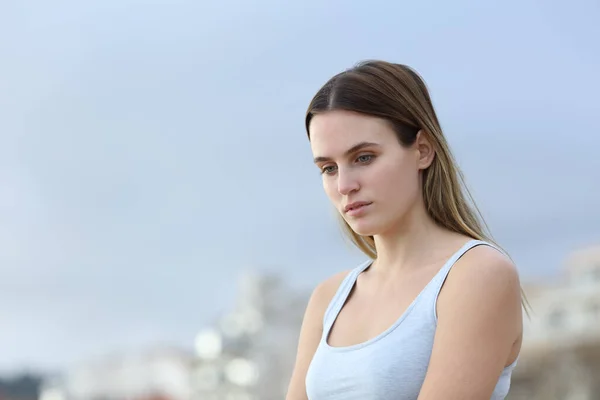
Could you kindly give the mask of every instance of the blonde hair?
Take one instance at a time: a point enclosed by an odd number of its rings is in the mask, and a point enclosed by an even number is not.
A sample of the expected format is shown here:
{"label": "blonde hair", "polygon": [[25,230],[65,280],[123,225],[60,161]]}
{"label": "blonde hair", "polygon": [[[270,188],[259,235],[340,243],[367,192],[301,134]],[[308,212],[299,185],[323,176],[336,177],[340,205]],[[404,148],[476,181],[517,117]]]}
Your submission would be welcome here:
{"label": "blonde hair", "polygon": [[[435,156],[430,166],[423,173],[422,194],[427,212],[437,224],[451,231],[460,233],[472,238],[489,242],[500,248],[494,241],[472,196],[468,190],[463,176],[453,156],[440,125],[425,82],[416,71],[406,65],[377,60],[370,60],[359,63],[354,67],[334,76],[322,86],[313,98],[306,113],[305,128],[310,141],[309,125],[313,116],[319,113],[334,110],[345,110],[382,118],[390,122],[401,145],[408,147],[414,143],[420,129],[426,133],[435,151]],[[377,252],[373,236],[362,236],[353,231],[346,221],[341,219],[344,230],[354,244],[369,257],[375,259]]]}

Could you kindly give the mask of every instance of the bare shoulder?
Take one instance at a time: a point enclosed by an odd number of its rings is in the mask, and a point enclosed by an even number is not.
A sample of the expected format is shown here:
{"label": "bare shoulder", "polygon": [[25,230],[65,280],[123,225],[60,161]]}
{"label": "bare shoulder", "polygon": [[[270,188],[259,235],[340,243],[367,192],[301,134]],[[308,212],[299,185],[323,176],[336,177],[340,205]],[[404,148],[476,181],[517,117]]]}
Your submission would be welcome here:
{"label": "bare shoulder", "polygon": [[438,310],[441,318],[444,313],[452,315],[459,311],[474,318],[483,314],[491,315],[496,314],[497,319],[500,313],[504,315],[503,323],[508,323],[514,327],[514,333],[519,333],[521,322],[521,288],[519,275],[516,265],[504,254],[492,247],[485,245],[481,245],[473,248],[466,252],[456,263],[450,272],[441,292]]}
{"label": "bare shoulder", "polygon": [[516,265],[504,254],[492,247],[485,245],[481,245],[473,248],[466,252],[456,263],[449,275],[447,286],[451,287],[455,286],[461,290],[473,291],[473,293],[481,292],[489,292],[488,294],[492,296],[497,295],[509,295],[513,292],[520,293],[520,281],[518,271]]}
{"label": "bare shoulder", "polygon": [[325,312],[331,301],[335,295],[344,279],[345,279],[352,270],[346,270],[334,274],[319,283],[313,290],[310,297],[305,311],[304,320],[304,325],[311,325],[313,331],[318,327],[320,332],[322,328],[322,320]]}
{"label": "bare shoulder", "polygon": [[314,308],[325,311],[325,310],[339,288],[342,282],[352,270],[348,269],[337,273],[320,282],[314,289],[312,293],[310,302],[314,305]]}

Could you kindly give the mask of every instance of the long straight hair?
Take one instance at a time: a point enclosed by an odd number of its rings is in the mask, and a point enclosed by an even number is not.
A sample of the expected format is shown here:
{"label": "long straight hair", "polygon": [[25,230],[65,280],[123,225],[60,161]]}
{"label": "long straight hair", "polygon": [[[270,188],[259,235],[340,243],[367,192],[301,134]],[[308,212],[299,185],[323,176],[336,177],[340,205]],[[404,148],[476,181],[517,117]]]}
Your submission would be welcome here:
{"label": "long straight hair", "polygon": [[[435,153],[432,163],[423,173],[422,194],[427,212],[438,225],[454,232],[460,233],[472,238],[489,242],[501,248],[494,240],[475,202],[466,185],[464,177],[453,156],[439,122],[425,82],[416,71],[406,65],[377,60],[368,60],[334,76],[321,87],[311,101],[306,113],[305,128],[310,141],[309,125],[313,116],[327,111],[342,110],[383,118],[391,124],[401,145],[407,147],[413,145],[420,130],[424,131],[432,143]],[[354,244],[369,257],[374,259],[378,256],[373,236],[362,236],[353,231],[346,221],[340,218],[344,230]],[[525,297],[522,289],[522,302]]]}

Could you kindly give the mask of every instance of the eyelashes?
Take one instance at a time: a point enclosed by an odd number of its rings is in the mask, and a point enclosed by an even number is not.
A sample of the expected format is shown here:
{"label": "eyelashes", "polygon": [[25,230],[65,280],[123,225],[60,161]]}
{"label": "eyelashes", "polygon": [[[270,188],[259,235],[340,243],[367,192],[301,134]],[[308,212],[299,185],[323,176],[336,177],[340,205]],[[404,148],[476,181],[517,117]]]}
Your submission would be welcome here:
{"label": "eyelashes", "polygon": [[[372,154],[363,154],[356,157],[355,162],[361,165],[367,165],[371,163],[375,158],[376,156]],[[333,165],[326,165],[320,168],[321,175],[333,175],[337,169],[337,166]]]}

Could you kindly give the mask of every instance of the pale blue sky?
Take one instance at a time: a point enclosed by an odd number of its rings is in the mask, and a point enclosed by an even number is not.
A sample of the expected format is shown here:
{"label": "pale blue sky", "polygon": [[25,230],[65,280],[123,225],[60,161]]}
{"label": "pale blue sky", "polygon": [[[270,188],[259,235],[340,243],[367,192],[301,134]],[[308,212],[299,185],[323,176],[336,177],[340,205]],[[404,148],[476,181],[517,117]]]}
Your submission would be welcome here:
{"label": "pale blue sky", "polygon": [[10,1],[0,4],[0,276],[0,370],[60,367],[107,351],[160,342],[191,345],[195,333],[232,302],[237,272],[249,266],[279,271],[298,286],[309,288],[330,274],[358,263],[364,258],[343,243],[322,190],[303,128],[303,115],[311,96],[330,76],[366,58],[380,58],[413,65],[426,79],[447,135],[471,187],[498,240],[512,253],[525,279],[555,273],[570,250],[600,240],[600,137],[598,128],[600,81],[600,6],[593,0],[556,1],[512,0],[492,4],[476,1],[372,2],[306,1],[290,4],[275,1],[229,2],[107,0],[92,2],[66,1]]}

